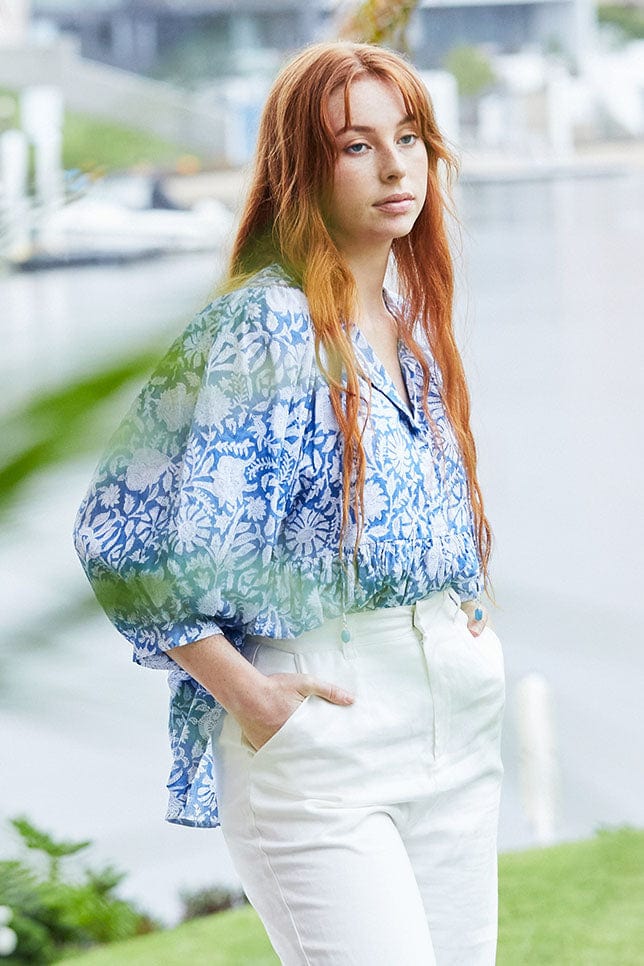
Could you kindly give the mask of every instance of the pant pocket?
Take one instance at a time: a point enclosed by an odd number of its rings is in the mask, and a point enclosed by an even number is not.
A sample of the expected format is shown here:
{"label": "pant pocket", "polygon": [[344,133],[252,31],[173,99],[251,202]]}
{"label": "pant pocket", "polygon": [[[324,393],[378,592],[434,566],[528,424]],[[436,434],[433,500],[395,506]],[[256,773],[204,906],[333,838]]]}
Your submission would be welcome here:
{"label": "pant pocket", "polygon": [[465,612],[460,610],[456,620],[460,627],[468,655],[472,661],[476,661],[480,668],[488,675],[504,680],[505,675],[503,649],[501,641],[495,631],[487,623],[479,636],[472,635],[467,625],[468,618]]}
{"label": "pant pocket", "polygon": [[[250,662],[262,673],[267,676],[278,673],[293,674],[299,673],[298,661],[294,653],[277,648],[265,643],[253,643],[246,655]],[[261,759],[277,750],[284,743],[288,743],[290,738],[297,732],[301,720],[306,714],[311,700],[316,695],[306,695],[301,702],[277,730],[259,749],[255,749],[240,728],[240,743],[251,753],[253,760]]]}
{"label": "pant pocket", "polygon": [[505,703],[505,674],[502,647],[499,639],[493,630],[486,626],[479,636],[472,635],[467,625],[467,616],[462,611],[452,624],[452,630],[441,644],[437,656],[437,669],[440,680],[449,691],[449,713],[450,723],[447,747],[450,753],[462,753],[463,749],[480,749],[482,745],[496,746],[500,730]]}
{"label": "pant pocket", "polygon": [[502,644],[496,632],[490,627],[486,625],[482,633],[474,641],[477,646],[477,653],[479,660],[483,661],[488,672],[497,683],[500,695],[504,698],[505,680],[505,664]]}
{"label": "pant pocket", "polygon": [[300,723],[300,719],[303,718],[314,695],[307,695],[272,736],[257,749],[254,748],[241,730],[241,741],[243,745],[251,751],[254,759],[270,754],[285,741],[289,742],[289,738],[292,732],[297,730]]}

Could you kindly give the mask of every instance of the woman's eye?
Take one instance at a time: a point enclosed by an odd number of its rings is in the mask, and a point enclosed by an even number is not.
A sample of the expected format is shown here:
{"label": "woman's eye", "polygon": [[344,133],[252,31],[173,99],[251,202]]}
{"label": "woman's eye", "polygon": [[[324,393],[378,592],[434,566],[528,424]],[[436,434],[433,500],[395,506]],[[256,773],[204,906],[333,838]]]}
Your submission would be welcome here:
{"label": "woman's eye", "polygon": [[409,145],[415,143],[418,139],[418,135],[411,133],[403,135],[400,140],[404,144]]}
{"label": "woman's eye", "polygon": [[349,153],[358,154],[365,153],[360,149],[369,147],[364,143],[358,143],[348,146],[345,150]]}

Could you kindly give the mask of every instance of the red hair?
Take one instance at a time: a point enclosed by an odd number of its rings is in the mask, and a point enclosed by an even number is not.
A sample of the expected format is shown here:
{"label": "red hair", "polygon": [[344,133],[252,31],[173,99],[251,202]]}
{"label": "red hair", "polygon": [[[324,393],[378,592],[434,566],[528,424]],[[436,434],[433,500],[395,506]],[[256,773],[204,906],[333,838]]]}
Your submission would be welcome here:
{"label": "red hair", "polygon": [[[452,317],[454,274],[445,225],[445,212],[453,213],[440,183],[439,161],[444,163],[448,187],[458,167],[437,126],[430,98],[422,80],[403,58],[381,47],[344,41],[309,45],[281,70],[269,94],[261,120],[253,178],[233,246],[228,272],[221,289],[229,292],[261,268],[278,261],[307,297],[315,334],[316,356],[330,387],[331,402],[343,440],[342,533],[344,537],[351,505],[357,522],[356,553],[364,523],[364,487],[366,464],[359,423],[359,370],[346,324],[354,315],[358,296],[353,275],[331,237],[324,217],[325,201],[332,189],[336,149],[328,111],[329,96],[337,89],[344,89],[345,111],[349,123],[349,87],[356,78],[370,76],[392,83],[400,92],[407,112],[415,119],[428,153],[427,199],[409,235],[393,240],[392,249],[403,307],[397,314],[400,335],[423,368],[423,407],[428,418],[429,365],[413,334],[416,324],[422,328],[442,375],[442,400],[459,444],[467,475],[479,557],[487,587],[491,534],[476,473],[476,449],[470,426],[470,400],[461,358],[454,337]],[[324,347],[328,364],[321,362],[320,346]]]}

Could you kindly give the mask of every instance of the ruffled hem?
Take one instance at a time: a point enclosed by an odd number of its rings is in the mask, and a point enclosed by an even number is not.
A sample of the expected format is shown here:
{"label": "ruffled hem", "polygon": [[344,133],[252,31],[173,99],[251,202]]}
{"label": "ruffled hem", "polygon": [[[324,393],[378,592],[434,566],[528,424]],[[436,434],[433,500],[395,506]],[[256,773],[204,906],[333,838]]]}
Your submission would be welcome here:
{"label": "ruffled hem", "polygon": [[353,565],[353,548],[345,549],[344,566],[337,554],[325,553],[313,558],[272,557],[267,599],[279,602],[279,606],[266,607],[244,626],[245,634],[281,638],[293,638],[347,612],[409,605],[431,593],[452,587],[464,598],[477,596],[481,592],[479,563],[469,533],[432,540],[389,540],[361,544]]}

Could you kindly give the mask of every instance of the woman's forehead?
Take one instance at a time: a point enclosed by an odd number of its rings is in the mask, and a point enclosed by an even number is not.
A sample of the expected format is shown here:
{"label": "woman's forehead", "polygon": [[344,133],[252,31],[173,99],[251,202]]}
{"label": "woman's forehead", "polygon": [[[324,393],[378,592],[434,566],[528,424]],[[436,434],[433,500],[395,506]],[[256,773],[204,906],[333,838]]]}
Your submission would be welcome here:
{"label": "woman's forehead", "polygon": [[395,115],[402,119],[410,113],[402,93],[398,86],[391,80],[372,75],[362,75],[355,78],[347,84],[333,89],[328,99],[328,115],[334,135],[350,127],[355,128],[372,125],[383,118]]}

